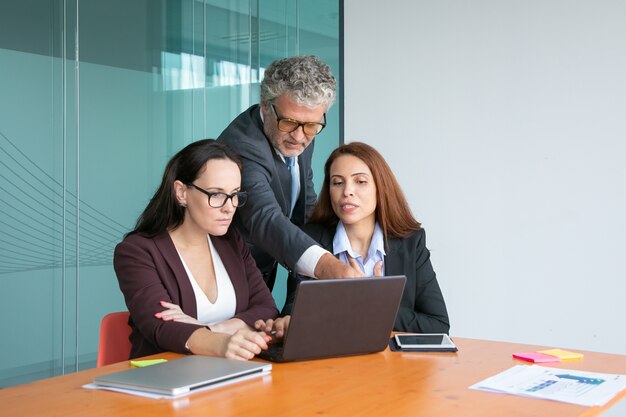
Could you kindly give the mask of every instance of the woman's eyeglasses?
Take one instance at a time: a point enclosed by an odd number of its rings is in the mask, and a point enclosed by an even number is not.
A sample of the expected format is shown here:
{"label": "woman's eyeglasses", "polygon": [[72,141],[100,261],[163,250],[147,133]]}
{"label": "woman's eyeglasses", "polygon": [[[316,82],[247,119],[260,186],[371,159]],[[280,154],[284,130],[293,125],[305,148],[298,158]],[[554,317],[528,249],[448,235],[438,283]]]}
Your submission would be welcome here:
{"label": "woman's eyeglasses", "polygon": [[192,183],[188,183],[187,186],[192,187],[199,191],[208,196],[208,202],[210,207],[216,208],[220,208],[224,206],[229,199],[234,207],[242,207],[246,203],[248,194],[244,191],[235,192],[228,194],[221,192],[210,192],[203,189],[199,187]]}

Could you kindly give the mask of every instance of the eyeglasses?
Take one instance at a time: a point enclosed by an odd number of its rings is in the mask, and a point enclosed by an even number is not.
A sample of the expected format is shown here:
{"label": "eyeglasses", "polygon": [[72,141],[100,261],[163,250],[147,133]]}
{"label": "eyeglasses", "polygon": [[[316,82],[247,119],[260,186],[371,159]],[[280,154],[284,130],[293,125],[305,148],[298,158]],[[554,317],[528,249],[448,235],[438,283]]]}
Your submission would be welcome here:
{"label": "eyeglasses", "polygon": [[221,192],[210,192],[203,189],[199,187],[192,183],[188,183],[187,186],[192,187],[199,191],[208,196],[208,200],[209,206],[215,208],[219,208],[223,207],[226,203],[229,198],[233,206],[236,207],[242,207],[246,203],[248,194],[244,191],[235,192],[228,194]]}
{"label": "eyeglasses", "polygon": [[326,114],[323,115],[325,121],[321,122],[301,122],[297,120],[289,118],[283,118],[279,117],[276,111],[274,104],[271,104],[271,107],[276,117],[278,129],[281,131],[289,133],[293,132],[302,126],[303,132],[306,136],[314,136],[318,134],[325,128],[326,124]]}

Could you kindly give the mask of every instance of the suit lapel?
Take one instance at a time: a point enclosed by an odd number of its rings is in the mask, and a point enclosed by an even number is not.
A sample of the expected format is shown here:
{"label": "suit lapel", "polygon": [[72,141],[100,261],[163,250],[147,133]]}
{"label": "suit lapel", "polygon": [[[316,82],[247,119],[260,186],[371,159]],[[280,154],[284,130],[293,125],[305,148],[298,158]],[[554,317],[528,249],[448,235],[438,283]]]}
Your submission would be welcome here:
{"label": "suit lapel", "polygon": [[288,216],[291,202],[291,190],[290,186],[291,180],[290,174],[287,166],[280,157],[280,156],[273,152],[273,164],[277,180],[273,187],[276,194],[283,198],[276,198],[284,214]]}
{"label": "suit lapel", "polygon": [[247,278],[245,271],[242,267],[242,258],[240,254],[234,250],[233,245],[230,244],[231,239],[230,230],[226,235],[218,237],[214,236],[211,236],[211,240],[228,274],[233,285],[236,297],[236,312],[240,311],[238,307],[247,305],[241,297],[247,294],[246,290],[247,286]]}
{"label": "suit lapel", "polygon": [[388,241],[389,245],[386,251],[387,253],[384,260],[385,275],[391,276],[392,275],[404,275],[403,266],[401,261],[401,257],[399,251],[401,247],[398,243],[397,239],[389,238]]}
{"label": "suit lapel", "polygon": [[300,226],[304,224],[306,219],[307,203],[308,200],[307,175],[310,171],[311,167],[311,159],[314,145],[313,141],[304,151],[303,153],[298,156],[300,188],[300,193],[297,200],[292,217],[295,224]]}
{"label": "suit lapel", "polygon": [[188,314],[197,318],[197,306],[195,296],[192,285],[172,240],[167,232],[163,233],[154,239],[155,244],[172,272],[177,283],[180,293],[180,307]]}
{"label": "suit lapel", "polygon": [[[303,154],[298,156],[299,181],[300,183],[300,192],[297,200],[294,206],[294,209],[291,218],[296,225],[300,225],[304,223],[304,214],[306,208],[304,204],[306,200],[306,185],[304,176],[307,171],[305,160],[307,158],[303,158]],[[289,193],[290,198],[292,193]]]}
{"label": "suit lapel", "polygon": [[328,226],[323,229],[321,234],[319,237],[319,242],[320,246],[332,253],[333,253],[333,246],[334,234],[337,226]]}
{"label": "suit lapel", "polygon": [[[288,215],[290,207],[291,188],[284,186],[290,184],[290,175],[286,165],[281,158],[277,154],[271,142],[264,133],[263,126],[263,122],[260,115],[260,105],[256,104],[249,109],[252,122],[247,128],[254,130],[249,132],[245,131],[241,133],[241,140],[249,146],[255,149],[256,158],[252,158],[253,161],[270,171],[270,185],[278,203],[285,215]],[[264,140],[265,146],[262,144]]]}

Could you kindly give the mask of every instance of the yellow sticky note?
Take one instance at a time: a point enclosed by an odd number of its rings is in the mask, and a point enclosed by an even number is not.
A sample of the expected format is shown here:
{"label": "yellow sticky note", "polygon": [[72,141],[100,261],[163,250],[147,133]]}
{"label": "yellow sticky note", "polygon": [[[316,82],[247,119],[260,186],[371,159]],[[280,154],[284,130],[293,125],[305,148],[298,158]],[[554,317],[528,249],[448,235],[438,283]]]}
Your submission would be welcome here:
{"label": "yellow sticky note", "polygon": [[132,360],[130,361],[130,365],[136,367],[144,367],[154,365],[160,363],[167,362],[167,360],[165,359],[153,359],[151,360]]}
{"label": "yellow sticky note", "polygon": [[583,358],[584,355],[580,353],[568,351],[560,349],[550,349],[546,350],[541,350],[537,352],[557,357],[563,360],[579,359]]}

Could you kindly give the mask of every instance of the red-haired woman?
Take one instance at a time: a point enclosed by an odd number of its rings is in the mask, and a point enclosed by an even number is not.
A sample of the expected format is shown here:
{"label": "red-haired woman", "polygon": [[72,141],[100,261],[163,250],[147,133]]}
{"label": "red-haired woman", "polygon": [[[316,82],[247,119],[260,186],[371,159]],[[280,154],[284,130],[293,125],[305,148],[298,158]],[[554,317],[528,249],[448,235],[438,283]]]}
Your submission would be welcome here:
{"label": "red-haired woman", "polygon": [[[398,183],[390,168],[378,151],[365,143],[353,142],[339,147],[332,152],[325,165],[325,176],[322,188],[311,217],[304,230],[324,247],[344,262],[359,266],[366,276],[385,275],[406,275],[407,281],[394,327],[396,331],[428,333],[449,333],[449,321],[446,306],[430,260],[430,255],[425,243],[425,232],[414,218]],[[307,278],[300,276],[289,276],[287,301],[281,315],[286,316],[290,314],[296,287],[300,281]],[[279,337],[288,323],[288,316],[265,325],[274,325]]]}

